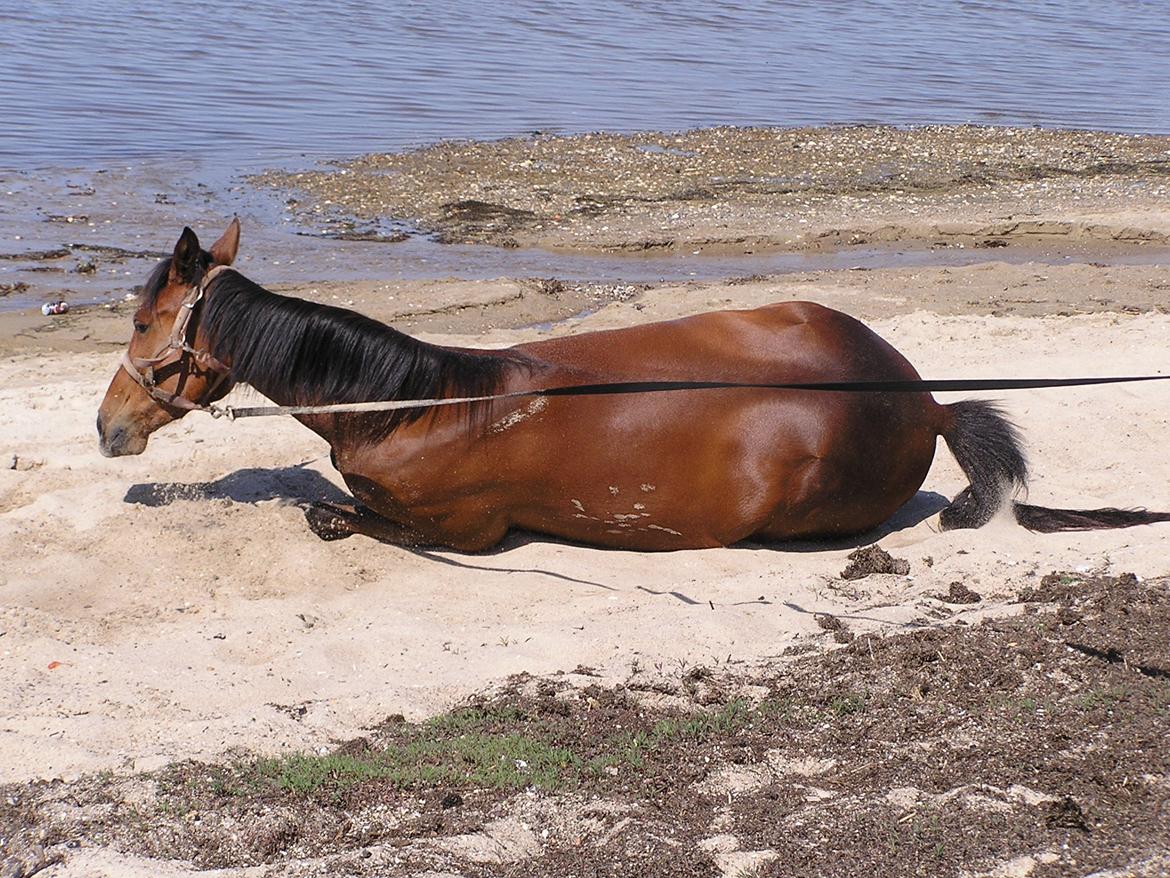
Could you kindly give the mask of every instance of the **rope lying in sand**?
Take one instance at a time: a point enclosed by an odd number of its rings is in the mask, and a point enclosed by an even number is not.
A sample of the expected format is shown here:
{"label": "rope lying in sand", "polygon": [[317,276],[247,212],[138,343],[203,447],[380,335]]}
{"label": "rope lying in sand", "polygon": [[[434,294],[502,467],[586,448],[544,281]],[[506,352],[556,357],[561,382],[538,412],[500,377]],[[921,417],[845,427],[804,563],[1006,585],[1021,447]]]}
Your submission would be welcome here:
{"label": "rope lying in sand", "polygon": [[1090,377],[1054,379],[929,379],[874,381],[842,381],[795,383],[744,383],[713,381],[645,381],[615,382],[562,386],[479,396],[405,400],[391,400],[304,406],[260,406],[256,407],[210,406],[205,409],[215,418],[224,417],[231,421],[241,418],[374,412],[435,407],[531,397],[589,396],[698,390],[733,389],[839,392],[917,393],[928,392],[1006,390],[1056,388],[1170,380],[1170,374],[1140,376]]}

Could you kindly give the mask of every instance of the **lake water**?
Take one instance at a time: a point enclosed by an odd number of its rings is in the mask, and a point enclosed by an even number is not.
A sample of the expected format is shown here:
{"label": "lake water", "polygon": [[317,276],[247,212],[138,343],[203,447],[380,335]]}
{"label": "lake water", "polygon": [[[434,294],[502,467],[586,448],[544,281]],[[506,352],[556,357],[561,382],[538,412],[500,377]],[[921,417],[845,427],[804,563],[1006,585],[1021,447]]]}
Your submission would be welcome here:
{"label": "lake water", "polygon": [[560,0],[487,3],[471,0],[315,3],[205,0],[193,6],[85,0],[0,1],[0,169],[78,166],[179,155],[225,161],[235,169],[418,145],[444,138],[493,137],[544,131],[676,129],[716,124],[787,125],[851,122],[966,122],[1100,128],[1131,132],[1170,132],[1170,13],[1165,2],[1087,0],[947,2],[785,0],[770,2]]}

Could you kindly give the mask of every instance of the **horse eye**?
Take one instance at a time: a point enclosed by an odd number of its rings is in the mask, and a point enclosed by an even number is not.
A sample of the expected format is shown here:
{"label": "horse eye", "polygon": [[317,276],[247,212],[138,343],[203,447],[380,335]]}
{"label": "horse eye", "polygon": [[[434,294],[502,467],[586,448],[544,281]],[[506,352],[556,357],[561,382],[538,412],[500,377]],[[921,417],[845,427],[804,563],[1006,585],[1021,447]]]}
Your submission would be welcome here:
{"label": "horse eye", "polygon": [[134,322],[134,328],[139,334],[144,333],[149,329],[148,325],[140,321],[136,320]]}

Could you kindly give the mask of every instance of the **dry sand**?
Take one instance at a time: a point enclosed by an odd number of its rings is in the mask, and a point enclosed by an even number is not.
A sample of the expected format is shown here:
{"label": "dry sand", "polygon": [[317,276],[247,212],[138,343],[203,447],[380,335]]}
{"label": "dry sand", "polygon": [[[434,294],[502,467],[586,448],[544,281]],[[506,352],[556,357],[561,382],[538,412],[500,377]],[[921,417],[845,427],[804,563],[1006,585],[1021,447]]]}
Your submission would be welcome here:
{"label": "dry sand", "polygon": [[[1034,535],[1003,518],[978,531],[937,532],[937,511],[966,481],[943,446],[920,494],[886,531],[844,545],[757,546],[658,554],[600,550],[520,534],[487,555],[410,551],[360,538],[323,544],[307,530],[298,503],[342,494],[323,442],[291,420],[217,421],[195,414],[157,433],[142,457],[107,460],[98,455],[93,419],[129,329],[124,308],[96,308],[49,321],[31,313],[0,316],[0,783],[155,768],[177,759],[324,748],[390,716],[425,717],[518,671],[541,675],[594,667],[604,683],[622,682],[637,668],[675,672],[697,664],[734,671],[775,664],[789,647],[832,645],[814,613],[840,615],[858,634],[961,622],[1017,612],[1014,595],[1052,570],[1132,572],[1143,578],[1170,574],[1170,525],[1088,534]],[[641,288],[515,280],[298,285],[294,294],[351,305],[437,342],[489,346],[786,299],[818,300],[864,318],[930,378],[1170,373],[1170,271],[1161,266],[988,262],[966,267],[820,272]],[[1170,382],[999,395],[1026,437],[1034,472],[1029,500],[1042,505],[1170,507]],[[1044,203],[1044,218],[1084,236],[1102,263],[1162,240],[1170,222],[1159,202],[1161,140],[1129,163],[1125,186],[1054,172],[1040,181],[1061,191]],[[669,222],[652,210],[633,216],[626,201],[612,213],[614,238],[584,235],[597,214],[581,215],[560,239],[507,233],[522,242],[609,248],[614,240],[647,241]],[[898,228],[926,247],[945,221],[962,214],[969,232],[1024,205],[1002,192],[966,214],[959,199]],[[910,573],[845,582],[839,576],[853,547],[876,540],[910,565]],[[96,850],[52,874],[187,874],[185,869]],[[753,192],[729,238],[752,237],[768,209],[766,192]],[[981,604],[947,610],[933,597],[957,580],[984,595]],[[870,216],[872,231],[901,210],[902,189]],[[672,240],[711,239],[706,217]],[[784,247],[784,229],[764,243]],[[1124,200],[1141,187],[1145,201]]]}
{"label": "dry sand", "polygon": [[[958,579],[985,593],[987,602],[968,616],[1006,610],[998,604],[1033,578],[1058,568],[1167,574],[1170,525],[1116,532],[1040,536],[1000,520],[979,531],[937,533],[933,512],[965,482],[943,448],[921,494],[882,545],[911,563],[909,577],[879,576],[853,586],[837,579],[851,547],[739,547],[658,555],[600,550],[521,536],[487,555],[408,551],[359,538],[328,545],[310,536],[296,502],[339,495],[339,482],[321,440],[292,421],[222,422],[194,414],[157,434],[142,457],[106,460],[97,453],[92,418],[118,358],[112,350],[47,356],[24,351],[0,361],[5,468],[0,471],[0,550],[4,556],[0,667],[7,694],[0,709],[0,779],[11,780],[150,766],[186,756],[212,757],[237,748],[267,752],[319,746],[393,713],[422,717],[514,672],[548,673],[592,665],[611,681],[625,678],[632,664],[759,663],[820,632],[812,613],[826,611],[852,618],[861,630],[930,622],[931,595]],[[518,329],[425,337],[463,344],[493,345],[797,296],[844,305],[852,298],[874,327],[931,377],[1170,372],[1170,316],[1155,312],[1031,316],[939,313],[914,307],[937,292],[938,274],[927,271],[925,282],[893,271],[650,289],[637,298],[544,330]],[[1170,384],[1009,394],[1008,408],[1027,438],[1035,470],[1030,498],[1040,504],[1170,507],[1170,460],[1163,450],[1170,422]],[[946,277],[980,302],[994,299],[1006,281],[1062,289],[1065,278],[1092,294],[1085,269],[999,266],[949,270]],[[1109,272],[1098,272],[1097,297],[1125,301]]]}

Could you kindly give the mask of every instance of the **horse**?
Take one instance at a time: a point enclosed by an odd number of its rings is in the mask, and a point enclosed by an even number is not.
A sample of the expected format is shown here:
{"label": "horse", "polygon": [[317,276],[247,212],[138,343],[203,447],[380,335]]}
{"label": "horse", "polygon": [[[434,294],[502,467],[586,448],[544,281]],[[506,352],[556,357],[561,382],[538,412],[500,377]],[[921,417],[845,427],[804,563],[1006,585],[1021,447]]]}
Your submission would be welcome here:
{"label": "horse", "polygon": [[189,227],[144,284],[124,360],[111,381],[97,417],[100,450],[107,456],[142,454],[153,431],[225,396],[236,383],[246,383],[278,404],[303,406],[364,401],[492,396],[485,401],[390,411],[298,414],[297,419],[329,443],[332,461],[356,500],[353,504],[310,503],[303,509],[311,531],[326,541],[361,534],[389,543],[477,552],[496,546],[512,528],[597,546],[650,551],[726,546],[742,541],[822,540],[866,534],[885,522],[922,487],[941,436],[970,482],[938,516],[941,529],[982,527],[1008,502],[1020,524],[1037,531],[1115,528],[1170,520],[1170,514],[1120,509],[1071,510],[1034,506],[1010,499],[1027,484],[1028,467],[1017,430],[994,403],[976,399],[940,405],[929,392],[843,392],[736,387],[678,392],[498,398],[541,388],[658,380],[769,384],[838,381],[919,381],[907,359],[860,321],[812,302],[790,302],[519,344],[505,349],[468,349],[426,343],[353,311],[272,293],[230,268],[239,250],[240,226],[236,219],[207,251]]}

